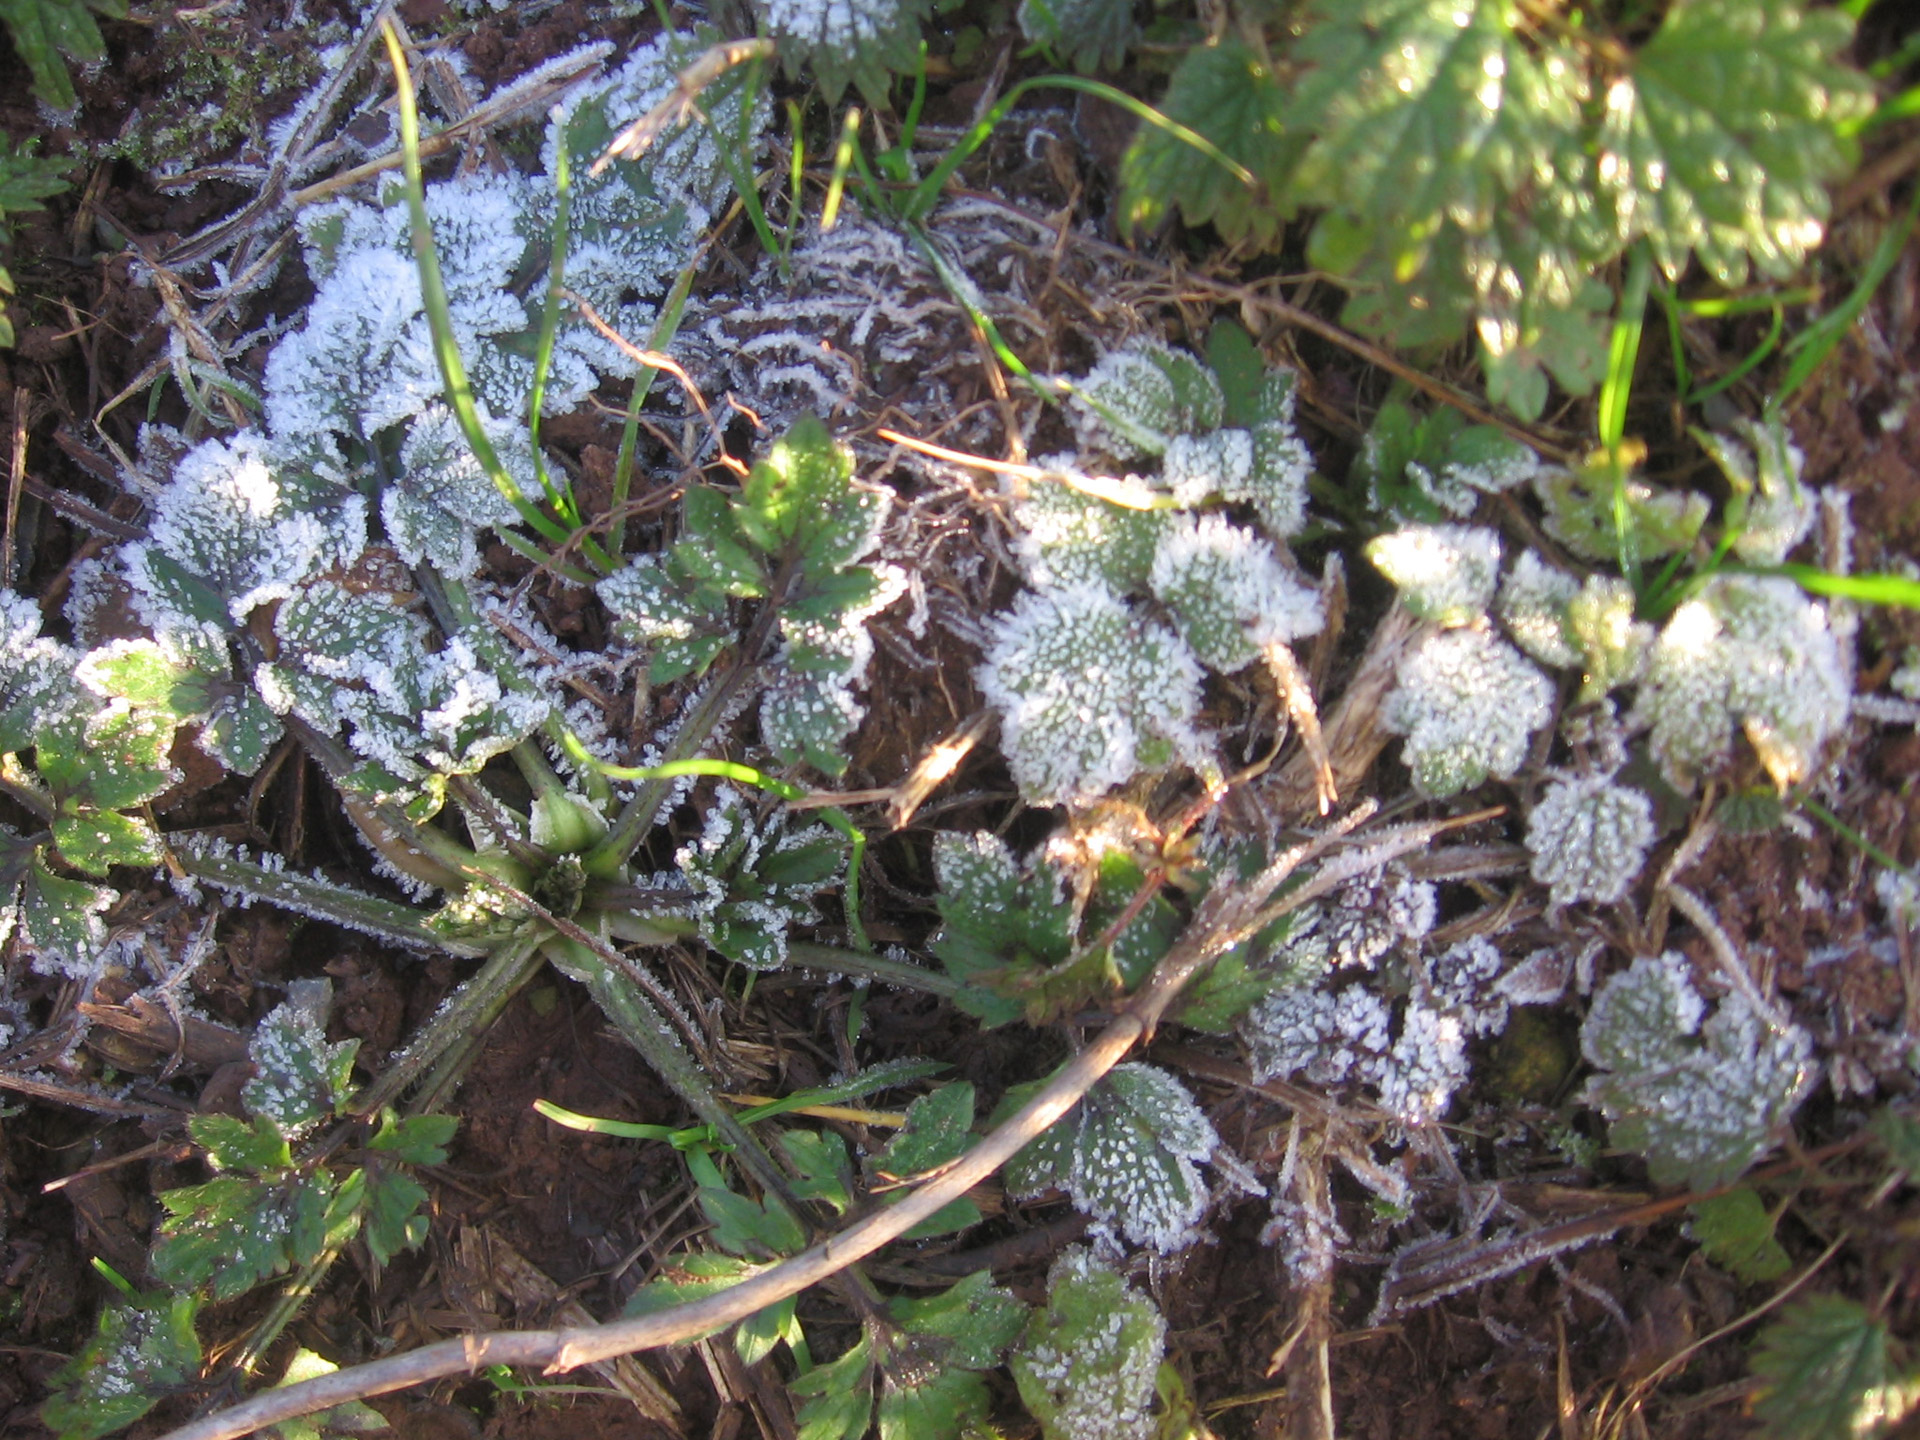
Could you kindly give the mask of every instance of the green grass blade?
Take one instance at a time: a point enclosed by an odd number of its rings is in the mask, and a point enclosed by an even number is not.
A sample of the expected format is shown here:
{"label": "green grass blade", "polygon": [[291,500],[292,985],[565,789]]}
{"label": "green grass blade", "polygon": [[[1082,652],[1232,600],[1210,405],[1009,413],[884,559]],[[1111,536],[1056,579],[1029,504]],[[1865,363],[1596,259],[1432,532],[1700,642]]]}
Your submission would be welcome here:
{"label": "green grass blade", "polygon": [[1852,291],[1842,303],[1786,344],[1785,353],[1793,357],[1770,405],[1780,409],[1829,356],[1864,311],[1871,298],[1905,250],[1920,215],[1920,187],[1916,187],[1903,216],[1881,238]]}

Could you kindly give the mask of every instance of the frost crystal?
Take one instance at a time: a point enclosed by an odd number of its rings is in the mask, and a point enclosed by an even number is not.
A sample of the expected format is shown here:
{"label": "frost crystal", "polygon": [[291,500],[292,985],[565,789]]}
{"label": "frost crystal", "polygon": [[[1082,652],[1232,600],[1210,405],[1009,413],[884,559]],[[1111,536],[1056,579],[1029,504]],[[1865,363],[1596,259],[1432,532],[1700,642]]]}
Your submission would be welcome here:
{"label": "frost crystal", "polygon": [[[388,538],[407,564],[432,563],[444,576],[470,576],[481,561],[474,531],[484,528],[503,529],[516,521],[517,511],[482,469],[451,411],[437,404],[423,413],[410,428],[400,453],[400,466],[394,481],[381,495],[381,512]],[[524,497],[540,494],[529,435],[525,427],[513,421],[491,421],[485,426],[502,462]]]}
{"label": "frost crystal", "polygon": [[1091,801],[1145,769],[1159,769],[1200,746],[1191,724],[1199,709],[1199,666],[1177,636],[1160,624],[1133,616],[1119,599],[1103,587],[1085,585],[1021,595],[1011,612],[996,618],[994,642],[978,675],[982,692],[1002,713],[1003,742],[1016,782],[1037,803]]}
{"label": "frost crystal", "polygon": [[1028,580],[1036,586],[1099,583],[1123,594],[1145,589],[1157,542],[1169,519],[1163,510],[1135,509],[1109,503],[1058,480],[1036,480],[1014,511],[1021,530],[1017,546]]}
{"label": "frost crystal", "polygon": [[1153,560],[1150,583],[1154,595],[1166,605],[1181,634],[1204,664],[1222,673],[1233,673],[1260,658],[1267,648],[1318,632],[1325,620],[1321,597],[1287,570],[1269,544],[1218,515],[1180,517],[1162,536]]}
{"label": "frost crystal", "polygon": [[1655,834],[1651,800],[1639,790],[1614,783],[1605,775],[1558,779],[1546,789],[1529,819],[1526,844],[1532,856],[1532,878],[1550,887],[1552,905],[1559,907],[1585,901],[1607,904],[1620,900],[1640,870]]}
{"label": "frost crystal", "polygon": [[1729,993],[1703,1022],[1705,1004],[1693,987],[1686,959],[1672,951],[1660,957],[1639,959],[1601,986],[1581,1033],[1585,1058],[1604,1071],[1589,1082],[1583,1098],[1608,1116],[1614,1143],[1645,1154],[1655,1183],[1710,1188],[1734,1180],[1762,1154],[1805,1095],[1813,1075],[1810,1037],[1797,1026],[1778,1027],[1737,992]]}
{"label": "frost crystal", "polygon": [[1492,601],[1498,576],[1500,545],[1497,533],[1487,528],[1452,526],[1413,526],[1376,538],[1366,547],[1369,558],[1402,593],[1402,598],[1413,615],[1447,626],[1465,625],[1483,614]]}
{"label": "frost crystal", "polygon": [[790,928],[814,919],[813,896],[839,875],[845,860],[844,842],[822,824],[789,828],[783,810],[764,821],[756,821],[745,798],[730,786],[720,786],[698,841],[680,848],[674,862],[692,891],[693,907],[702,938],[720,955],[756,970],[775,970],[786,964]]}
{"label": "frost crystal", "polygon": [[1524,551],[1500,587],[1498,613],[1509,634],[1528,655],[1545,665],[1563,668],[1579,663],[1581,656],[1568,634],[1567,607],[1579,592],[1579,584],[1571,577],[1545,563],[1533,549]]}
{"label": "frost crystal", "polygon": [[1401,662],[1396,687],[1386,701],[1383,718],[1388,729],[1406,736],[1405,757],[1420,790],[1441,799],[1482,783],[1490,776],[1506,780],[1524,763],[1530,734],[1547,723],[1552,714],[1553,688],[1547,678],[1512,647],[1481,628],[1466,628],[1431,634],[1422,639]]}
{"label": "frost crystal", "polygon": [[1069,409],[1084,448],[1124,460],[1166,454],[1174,437],[1200,435],[1220,427],[1225,403],[1218,381],[1211,370],[1189,354],[1150,341],[1138,340],[1106,356],[1073,390]]}
{"label": "frost crystal", "polygon": [[1121,1276],[1077,1245],[1064,1251],[1049,1270],[1047,1308],[1034,1314],[1009,1360],[1025,1406],[1040,1420],[1045,1440],[1149,1440],[1157,1428],[1150,1410],[1164,1347],[1165,1321],[1148,1298],[1133,1291]]}
{"label": "frost crystal", "polygon": [[1143,1064],[1119,1065],[1087,1095],[1077,1110],[1060,1120],[1010,1163],[1007,1174],[1009,1192],[1022,1199],[1056,1187],[1067,1190],[1076,1208],[1133,1243],[1168,1255],[1192,1242],[1208,1196],[1194,1163],[1207,1160],[1218,1146],[1217,1134],[1184,1086],[1161,1069]]}
{"label": "frost crystal", "polygon": [[1221,429],[1202,436],[1180,435],[1170,436],[1162,462],[1162,481],[1179,508],[1194,508],[1216,495],[1248,493],[1255,461],[1252,434],[1242,429]]}
{"label": "frost crystal", "polygon": [[1846,665],[1821,605],[1807,599],[1793,582],[1781,577],[1720,576],[1713,578],[1699,596],[1678,607],[1654,644],[1633,719],[1651,726],[1651,750],[1670,782],[1689,787],[1695,774],[1720,764],[1730,752],[1732,725],[1740,723],[1772,778],[1782,787],[1806,777],[1821,746],[1845,724],[1851,704],[1851,687]]}
{"label": "frost crystal", "polygon": [[1764,422],[1745,419],[1735,420],[1733,435],[1713,433],[1699,437],[1734,489],[1735,499],[1729,513],[1737,528],[1732,550],[1742,559],[1756,565],[1779,565],[1812,528],[1816,507],[1814,494],[1800,485],[1805,453],[1792,443],[1777,415]]}

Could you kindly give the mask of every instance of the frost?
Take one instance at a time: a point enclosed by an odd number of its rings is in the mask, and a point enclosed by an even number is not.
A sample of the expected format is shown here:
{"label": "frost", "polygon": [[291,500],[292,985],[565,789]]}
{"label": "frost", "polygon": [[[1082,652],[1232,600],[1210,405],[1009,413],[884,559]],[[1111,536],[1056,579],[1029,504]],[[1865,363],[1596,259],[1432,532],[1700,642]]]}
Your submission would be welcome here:
{"label": "frost", "polygon": [[1775,415],[1764,421],[1736,419],[1733,434],[1705,433],[1698,437],[1734,489],[1734,499],[1728,510],[1733,550],[1741,559],[1756,565],[1778,565],[1809,532],[1815,519],[1816,503],[1813,493],[1799,484],[1805,455],[1788,437],[1784,423]]}
{"label": "frost", "polygon": [[1474,936],[1453,945],[1432,958],[1428,964],[1428,982],[1431,1001],[1440,1010],[1457,1016],[1473,1035],[1495,1034],[1505,1027],[1508,1016],[1508,998],[1501,985],[1505,962],[1497,946],[1487,936]]}
{"label": "frost", "polygon": [[1466,949],[1441,971],[1453,986],[1447,998],[1471,998],[1472,1009],[1447,1009],[1414,998],[1402,1003],[1398,1017],[1387,1001],[1364,985],[1350,985],[1336,992],[1303,987],[1280,990],[1261,1001],[1242,1023],[1256,1082],[1299,1074],[1318,1084],[1360,1083],[1372,1088],[1382,1105],[1408,1125],[1422,1125],[1440,1116],[1468,1074],[1466,1043],[1471,1033],[1497,1028],[1504,1019],[1504,1001],[1483,993],[1476,966],[1485,957]]}
{"label": "frost", "polygon": [[1181,635],[1204,664],[1223,673],[1238,671],[1261,657],[1267,649],[1317,632],[1325,621],[1321,596],[1287,570],[1269,544],[1218,515],[1180,517],[1162,536],[1155,553],[1150,578],[1152,591],[1167,607]]}
{"label": "frost", "polygon": [[1200,744],[1191,726],[1199,708],[1200,669],[1185,645],[1166,627],[1135,616],[1103,586],[1083,585],[1021,595],[1012,611],[996,618],[993,643],[978,677],[984,696],[1001,711],[1003,744],[1017,784],[1034,803],[1089,802],[1145,769],[1161,769]]}
{"label": "frost", "polygon": [[1820,748],[1847,723],[1852,688],[1845,663],[1822,606],[1805,598],[1794,583],[1781,577],[1715,576],[1701,593],[1676,609],[1652,648],[1645,680],[1632,719],[1651,726],[1651,751],[1669,780],[1685,789],[1697,773],[1714,768],[1730,755],[1732,725],[1740,723],[1775,783],[1784,786],[1807,777]]}
{"label": "frost", "polygon": [[1911,931],[1920,932],[1920,884],[1909,874],[1892,869],[1881,869],[1875,874],[1873,886],[1889,924]]}
{"label": "frost", "polygon": [[1400,663],[1396,687],[1386,701],[1383,718],[1388,729],[1406,736],[1405,757],[1420,790],[1440,799],[1480,784],[1489,777],[1509,779],[1525,760],[1530,736],[1550,720],[1554,689],[1545,676],[1509,645],[1481,628],[1464,628],[1424,636]]}
{"label": "frost", "polygon": [[1025,1334],[1008,1359],[1024,1402],[1041,1424],[1045,1440],[1149,1440],[1156,1428],[1150,1409],[1164,1347],[1166,1323],[1152,1303],[1082,1246],[1064,1250],[1048,1272],[1048,1305],[1030,1318]]}
{"label": "frost", "polygon": [[365,545],[365,503],[291,462],[262,435],[246,434],[203,443],[178,461],[171,481],[153,503],[148,540],[123,546],[121,554],[140,614],[157,631],[203,628],[217,635],[267,601],[289,598],[305,580],[331,566],[348,564]]}
{"label": "frost", "polygon": [[1604,1072],[1590,1080],[1583,1097],[1609,1118],[1614,1143],[1645,1155],[1655,1183],[1709,1188],[1735,1180],[1764,1152],[1805,1095],[1813,1078],[1810,1037],[1797,1026],[1781,1027],[1757,1012],[1737,990],[1723,998],[1711,1016],[1692,984],[1687,960],[1671,951],[1658,958],[1641,958],[1602,985],[1581,1033],[1585,1057]]}
{"label": "frost", "polygon": [[[438,403],[423,412],[409,429],[394,482],[381,494],[381,513],[388,538],[407,565],[430,563],[446,577],[468,577],[479,567],[480,556],[475,531],[483,528],[504,529],[515,521],[518,513],[481,467],[451,411]],[[489,421],[485,427],[499,457],[524,498],[541,493],[526,428],[512,421]]]}
{"label": "frost", "polygon": [[1500,586],[1498,615],[1515,642],[1531,657],[1545,665],[1563,668],[1579,663],[1581,657],[1569,634],[1567,607],[1580,592],[1579,582],[1544,562],[1534,549],[1525,550]]}
{"label": "frost", "polygon": [[10,753],[31,748],[37,734],[64,711],[86,703],[72,682],[78,658],[67,646],[40,634],[42,621],[39,605],[8,590],[0,590],[0,752]]}
{"label": "frost", "polygon": [[1532,878],[1550,887],[1552,905],[1559,907],[1583,901],[1610,904],[1623,898],[1641,868],[1655,835],[1651,800],[1640,790],[1617,784],[1605,775],[1557,779],[1542,796],[1529,819],[1526,844],[1532,856]]}
{"label": "frost", "polygon": [[1075,1111],[1059,1121],[1011,1162],[1006,1173],[1009,1192],[1022,1199],[1056,1187],[1067,1190],[1076,1208],[1133,1243],[1167,1255],[1192,1243],[1208,1197],[1194,1162],[1206,1161],[1218,1146],[1218,1136],[1185,1087],[1161,1069],[1143,1064],[1121,1064],[1087,1094]]}
{"label": "frost", "polygon": [[887,72],[909,69],[919,36],[919,22],[929,9],[924,0],[755,0],[755,5],[791,63],[811,66],[830,104],[837,101],[851,79],[869,94],[883,94]]}
{"label": "frost", "polygon": [[1411,526],[1372,540],[1365,549],[1375,565],[1401,592],[1404,603],[1413,615],[1449,627],[1467,624],[1484,614],[1494,597],[1501,546],[1496,532],[1482,527]]}
{"label": "frost", "polygon": [[755,970],[775,970],[786,964],[789,929],[814,920],[813,896],[839,876],[847,858],[843,839],[824,825],[790,827],[784,809],[763,820],[755,819],[745,798],[731,786],[718,787],[699,840],[678,849],[674,862],[692,892],[694,913],[703,940],[724,957]]}
{"label": "frost", "polygon": [[331,1114],[349,1093],[351,1072],[358,1041],[329,1044],[324,1033],[330,990],[327,982],[297,982],[289,988],[289,999],[262,1019],[248,1050],[256,1074],[243,1088],[242,1096],[250,1114],[268,1119],[288,1139],[296,1139]]}
{"label": "frost", "polygon": [[1219,428],[1224,412],[1224,398],[1214,372],[1190,355],[1151,341],[1137,340],[1107,355],[1072,391],[1070,413],[1085,449],[1123,460],[1166,454],[1175,436],[1196,436]]}
{"label": "frost", "polygon": [[1164,511],[1120,506],[1088,494],[1060,480],[1042,479],[1033,482],[1014,510],[1021,531],[1017,546],[1028,580],[1037,587],[1101,583],[1122,594],[1145,589],[1158,539],[1169,520]]}
{"label": "frost", "polygon": [[1194,508],[1216,495],[1244,495],[1250,492],[1254,462],[1253,436],[1243,429],[1223,429],[1199,436],[1180,434],[1169,437],[1162,461],[1161,480],[1177,507]]}

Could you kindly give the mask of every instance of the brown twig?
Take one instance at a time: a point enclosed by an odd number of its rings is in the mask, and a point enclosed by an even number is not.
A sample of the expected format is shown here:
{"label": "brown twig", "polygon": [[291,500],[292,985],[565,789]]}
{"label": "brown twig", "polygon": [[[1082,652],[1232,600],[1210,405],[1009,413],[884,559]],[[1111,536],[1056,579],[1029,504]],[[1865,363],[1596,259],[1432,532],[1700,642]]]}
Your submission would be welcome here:
{"label": "brown twig", "polygon": [[903,1234],[991,1175],[1064,1114],[1151,1032],[1185,984],[1222,953],[1270,920],[1269,900],[1289,875],[1335,846],[1372,812],[1364,806],[1329,826],[1321,835],[1289,850],[1253,880],[1212,892],[1188,929],[1138,993],[1098,1037],[1054,1075],[1023,1108],[952,1165],[938,1171],[892,1206],[869,1214],[845,1230],[765,1272],[711,1297],[655,1314],[596,1326],[469,1335],[267,1392],[170,1432],[163,1440],[234,1440],[299,1416],[497,1364],[542,1368],[547,1374],[711,1334],[831,1277]]}

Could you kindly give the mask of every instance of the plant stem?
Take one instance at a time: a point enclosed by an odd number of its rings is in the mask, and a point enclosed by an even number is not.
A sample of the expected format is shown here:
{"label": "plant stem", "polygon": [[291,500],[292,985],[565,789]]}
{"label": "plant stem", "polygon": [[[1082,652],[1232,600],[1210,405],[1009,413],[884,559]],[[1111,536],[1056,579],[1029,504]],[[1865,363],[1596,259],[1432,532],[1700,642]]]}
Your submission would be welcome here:
{"label": "plant stem", "polygon": [[878,983],[951,999],[959,995],[964,987],[951,976],[903,961],[891,960],[870,952],[847,950],[817,943],[789,941],[788,958],[791,965],[870,980]]}

